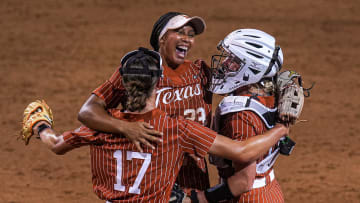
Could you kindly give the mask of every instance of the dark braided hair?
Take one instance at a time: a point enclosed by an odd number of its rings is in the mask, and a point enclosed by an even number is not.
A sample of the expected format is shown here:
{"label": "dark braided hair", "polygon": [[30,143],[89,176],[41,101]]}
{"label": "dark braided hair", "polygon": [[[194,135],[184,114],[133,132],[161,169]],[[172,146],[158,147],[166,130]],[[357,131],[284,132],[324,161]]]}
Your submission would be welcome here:
{"label": "dark braided hair", "polygon": [[[147,74],[139,72],[140,73],[130,74],[123,73],[123,84],[126,90],[128,98],[125,107],[126,110],[133,112],[140,111],[146,107],[146,101],[151,95],[157,83],[159,76],[151,74]],[[132,69],[133,72],[135,69],[140,70],[144,70],[144,65],[147,65],[150,71],[153,70],[155,71],[160,69],[157,67],[158,61],[153,57],[145,54],[140,57],[134,56],[128,60],[130,64],[125,65],[127,69]]]}

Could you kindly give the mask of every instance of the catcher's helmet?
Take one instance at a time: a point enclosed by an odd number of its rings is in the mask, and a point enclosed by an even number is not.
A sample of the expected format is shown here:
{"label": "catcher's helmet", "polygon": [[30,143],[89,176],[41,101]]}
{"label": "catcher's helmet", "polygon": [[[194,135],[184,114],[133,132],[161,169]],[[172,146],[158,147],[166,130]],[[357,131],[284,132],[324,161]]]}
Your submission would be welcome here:
{"label": "catcher's helmet", "polygon": [[275,45],[275,39],[270,35],[262,31],[254,29],[238,29],[226,36],[224,40],[220,41],[218,48],[221,52],[221,55],[212,55],[212,64],[211,64],[213,72],[211,80],[210,90],[214,93],[219,94],[223,94],[230,93],[239,88],[248,85],[257,83],[264,78],[269,78],[274,77],[279,70],[280,70],[283,63],[283,54],[281,48]]}

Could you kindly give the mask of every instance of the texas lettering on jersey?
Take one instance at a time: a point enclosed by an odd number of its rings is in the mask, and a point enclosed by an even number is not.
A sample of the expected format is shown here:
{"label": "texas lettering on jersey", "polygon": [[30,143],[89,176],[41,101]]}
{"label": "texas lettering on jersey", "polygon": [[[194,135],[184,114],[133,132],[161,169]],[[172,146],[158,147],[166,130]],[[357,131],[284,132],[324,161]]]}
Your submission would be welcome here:
{"label": "texas lettering on jersey", "polygon": [[157,90],[156,103],[156,107],[166,112],[171,115],[179,115],[184,117],[187,119],[201,123],[202,125],[206,125],[211,111],[210,105],[205,103],[203,98],[204,98],[203,92],[199,83],[197,84],[193,84],[181,87],[162,87]]}
{"label": "texas lettering on jersey", "polygon": [[[168,87],[162,88],[156,91],[157,95],[156,100],[156,107],[160,106],[159,105],[159,102],[161,102],[165,105],[167,105],[177,101],[182,101],[192,97],[196,95],[200,95],[201,93],[201,89],[200,84],[196,84],[194,89],[192,86],[188,86],[178,89],[177,89],[174,91],[166,91],[169,90],[173,90],[173,88],[172,87]],[[162,98],[161,100],[159,99]]]}

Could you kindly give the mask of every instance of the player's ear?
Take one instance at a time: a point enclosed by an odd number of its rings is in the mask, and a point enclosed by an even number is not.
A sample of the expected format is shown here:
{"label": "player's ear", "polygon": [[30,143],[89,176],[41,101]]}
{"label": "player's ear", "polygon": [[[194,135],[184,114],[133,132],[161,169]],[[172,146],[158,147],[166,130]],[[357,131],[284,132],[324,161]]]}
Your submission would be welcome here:
{"label": "player's ear", "polygon": [[166,38],[167,34],[165,34],[159,41],[159,47],[163,46],[165,43],[167,36]]}

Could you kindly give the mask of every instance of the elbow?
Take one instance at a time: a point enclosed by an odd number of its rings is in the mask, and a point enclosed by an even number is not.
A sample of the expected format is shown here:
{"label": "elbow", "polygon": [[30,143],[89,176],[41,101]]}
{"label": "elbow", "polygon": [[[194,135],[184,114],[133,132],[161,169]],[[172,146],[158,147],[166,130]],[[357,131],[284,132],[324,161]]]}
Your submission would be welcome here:
{"label": "elbow", "polygon": [[90,121],[95,117],[98,115],[99,110],[103,110],[106,111],[106,106],[105,102],[98,98],[97,96],[93,95],[83,104],[78,114],[78,120],[82,123],[86,125]]}
{"label": "elbow", "polygon": [[62,155],[66,154],[67,150],[55,147],[50,150],[57,155]]}
{"label": "elbow", "polygon": [[228,182],[230,189],[234,196],[239,196],[243,193],[250,191],[253,187],[254,182],[256,173],[256,168],[254,168],[253,166],[257,167],[255,162],[252,164],[250,164],[250,167],[246,167],[246,168],[236,172],[235,173],[233,176],[229,177]]}
{"label": "elbow", "polygon": [[246,179],[246,191],[249,191],[253,189],[254,182],[256,174],[256,164],[255,162],[253,163],[254,167],[252,171],[248,172]]}
{"label": "elbow", "polygon": [[79,112],[77,117],[78,121],[81,121],[79,122],[84,123],[90,115],[90,113],[86,108],[82,107]]}
{"label": "elbow", "polygon": [[57,155],[64,155],[66,153],[64,152],[58,151],[56,150],[51,150]]}
{"label": "elbow", "polygon": [[96,116],[93,110],[94,107],[88,104],[84,104],[81,108],[78,114],[78,121],[79,121],[84,124],[88,124],[88,120],[89,121],[95,116]]}
{"label": "elbow", "polygon": [[251,181],[247,179],[244,177],[240,178],[240,179],[236,177],[230,177],[228,180],[229,187],[231,192],[234,197],[237,197],[244,193],[245,193],[251,190],[253,186],[253,181]]}
{"label": "elbow", "polygon": [[255,177],[254,178],[248,179],[247,184],[246,190],[249,191],[253,188],[254,181]]}

